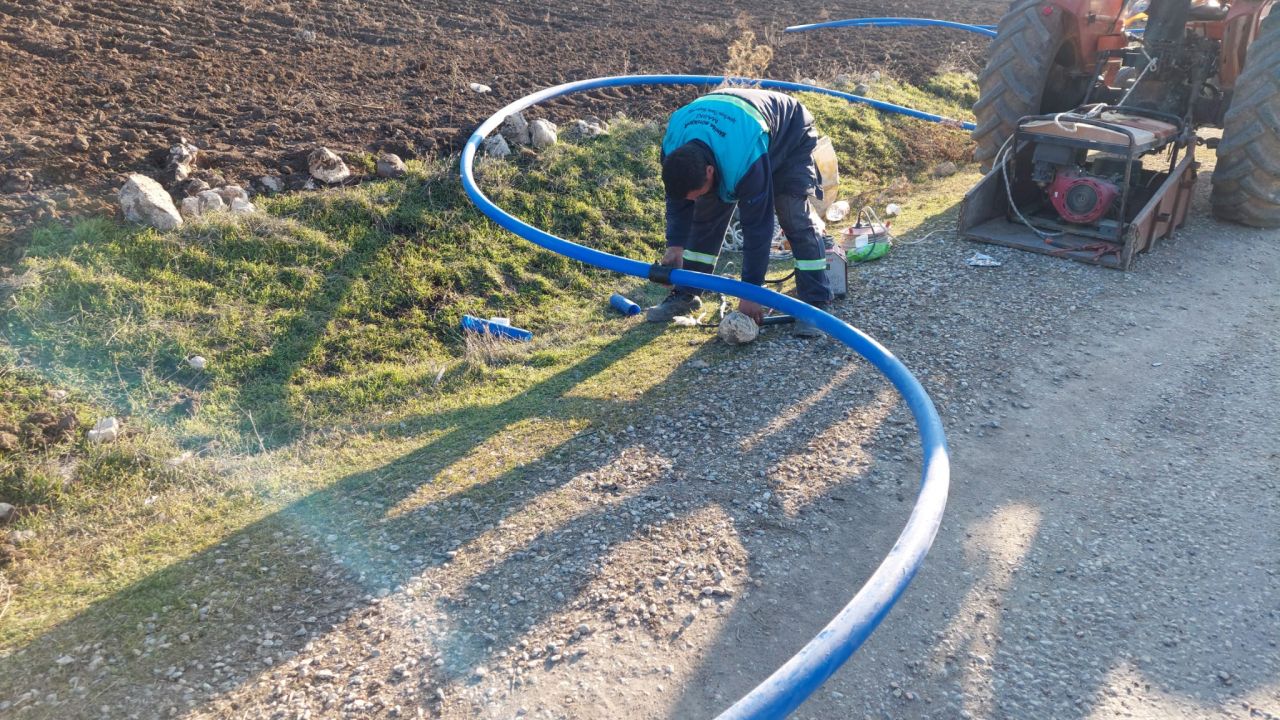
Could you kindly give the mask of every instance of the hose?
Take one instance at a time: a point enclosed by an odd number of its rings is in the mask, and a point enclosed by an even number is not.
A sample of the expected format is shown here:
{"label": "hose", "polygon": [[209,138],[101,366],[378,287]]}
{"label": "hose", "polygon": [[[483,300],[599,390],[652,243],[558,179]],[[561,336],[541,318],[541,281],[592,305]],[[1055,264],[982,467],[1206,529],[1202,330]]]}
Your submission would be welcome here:
{"label": "hose", "polygon": [[[831,314],[772,290],[728,278],[680,269],[667,271],[666,282],[751,300],[817,326],[864,357],[883,373],[903,397],[918,426],[923,453],[923,466],[919,494],[906,524],[891,550],[861,589],[830,623],[776,672],[719,716],[721,720],[782,718],[798,707],[858,649],[899,599],[921,565],[935,537],[945,509],[950,478],[948,449],[941,420],[928,394],[904,364],[874,339]],[[719,77],[666,75],[596,78],[548,88],[512,102],[482,123],[466,142],[459,167],[465,191],[478,208],[501,227],[552,252],[615,272],[653,280],[649,264],[596,250],[557,237],[521,221],[490,201],[477,186],[472,170],[480,143],[510,115],[552,98],[605,87],[637,85],[715,85],[726,80]],[[821,92],[841,96],[845,94],[811,86],[770,80],[752,80],[762,87]]]}
{"label": "hose", "polygon": [[922,18],[911,18],[885,17],[883,18],[859,18],[793,26],[785,28],[785,32],[800,32],[826,28],[847,27],[899,27],[932,26],[956,29],[992,37],[997,35],[995,26],[985,25],[975,25],[951,21]]}

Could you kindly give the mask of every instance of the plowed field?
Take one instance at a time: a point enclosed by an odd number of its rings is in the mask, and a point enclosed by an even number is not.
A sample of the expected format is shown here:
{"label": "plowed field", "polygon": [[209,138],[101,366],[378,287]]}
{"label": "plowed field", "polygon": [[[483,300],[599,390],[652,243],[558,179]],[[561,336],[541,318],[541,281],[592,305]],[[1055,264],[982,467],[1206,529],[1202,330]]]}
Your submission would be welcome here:
{"label": "plowed field", "polygon": [[[842,3],[839,8],[814,0],[780,4],[759,0],[708,3],[602,0],[593,3],[488,1],[304,0],[295,2],[155,0],[0,0],[0,211],[11,228],[25,217],[46,217],[67,207],[109,202],[123,172],[157,172],[167,146],[184,136],[206,151],[209,172],[245,186],[264,173],[301,183],[301,157],[319,143],[341,152],[392,150],[408,157],[456,150],[474,125],[508,101],[551,83],[600,75],[650,72],[717,73],[725,69],[728,46],[749,30],[775,53],[768,75],[787,79],[880,69],[907,80],[927,77],[941,67],[975,67],[986,42],[974,35],[943,30],[833,30],[784,35],[786,25],[847,17],[893,14],[994,22],[1003,3],[991,1],[935,0],[886,6],[869,0]],[[658,112],[671,98],[618,91],[547,109],[550,115]],[[492,93],[476,94],[469,83],[492,86]]]}

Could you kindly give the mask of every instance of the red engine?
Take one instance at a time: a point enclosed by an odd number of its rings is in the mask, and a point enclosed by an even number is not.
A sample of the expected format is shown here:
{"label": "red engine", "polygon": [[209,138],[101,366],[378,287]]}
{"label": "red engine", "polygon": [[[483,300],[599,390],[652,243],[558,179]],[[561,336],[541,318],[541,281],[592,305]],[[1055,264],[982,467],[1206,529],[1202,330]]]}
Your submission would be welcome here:
{"label": "red engine", "polygon": [[1096,222],[1104,217],[1120,193],[1120,188],[1112,182],[1103,178],[1082,173],[1077,169],[1059,169],[1047,190],[1051,203],[1064,220],[1078,224],[1088,224]]}

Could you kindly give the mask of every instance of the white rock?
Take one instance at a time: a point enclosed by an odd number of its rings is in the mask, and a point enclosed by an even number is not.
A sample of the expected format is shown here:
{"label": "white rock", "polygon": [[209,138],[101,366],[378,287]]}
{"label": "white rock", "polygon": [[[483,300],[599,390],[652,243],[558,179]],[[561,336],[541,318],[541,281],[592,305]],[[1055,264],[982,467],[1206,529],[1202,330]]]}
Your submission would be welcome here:
{"label": "white rock", "polygon": [[751,318],[739,312],[735,311],[724,317],[720,324],[718,335],[721,340],[731,345],[747,344],[756,340],[759,334],[759,328]]}
{"label": "white rock", "polygon": [[16,509],[12,504],[0,502],[0,523],[6,523],[14,519]]}
{"label": "white rock", "polygon": [[234,200],[238,198],[248,201],[249,197],[247,191],[239,185],[227,185],[214,190],[223,200],[228,206],[232,204]]}
{"label": "white rock", "polygon": [[163,231],[171,230],[181,226],[183,221],[170,196],[159,183],[148,177],[138,174],[131,174],[119,192],[118,199],[127,220],[148,225]]}
{"label": "white rock", "polygon": [[15,546],[21,546],[29,542],[35,538],[35,530],[26,530],[14,531],[8,534],[8,541]]}
{"label": "white rock", "polygon": [[170,148],[168,156],[168,167],[173,170],[175,181],[181,181],[187,179],[196,168],[200,152],[198,148],[183,138],[175,145]]}
{"label": "white rock", "polygon": [[258,180],[263,189],[270,193],[280,193],[284,188],[284,184],[281,178],[274,176],[263,176]]}
{"label": "white rock", "polygon": [[296,35],[297,39],[308,44],[314,43],[317,39],[317,35],[314,31],[305,29],[297,31]]}
{"label": "white rock", "polygon": [[119,423],[115,417],[109,417],[98,421],[93,428],[87,434],[87,439],[92,443],[96,444],[113,442],[117,439],[120,429]]}
{"label": "white rock", "polygon": [[230,211],[234,214],[248,214],[257,212],[256,206],[251,202],[246,199],[236,198],[231,201]]}
{"label": "white rock", "polygon": [[404,162],[397,154],[389,153],[382,153],[378,158],[376,165],[376,172],[379,178],[396,178],[403,177],[407,172],[407,168]]}
{"label": "white rock", "polygon": [[538,148],[544,148],[555,144],[558,140],[557,131],[558,129],[556,125],[544,119],[537,119],[530,124],[531,144]]}
{"label": "white rock", "polygon": [[203,371],[207,366],[207,360],[203,356],[195,355],[188,358],[187,362],[190,367],[198,371]]}
{"label": "white rock", "polygon": [[607,129],[597,118],[575,120],[572,128],[566,134],[576,138],[590,138],[607,134]]}
{"label": "white rock", "polygon": [[901,213],[902,209],[900,205],[893,203],[889,203],[886,207],[885,213],[887,217],[896,217]]}
{"label": "white rock", "polygon": [[196,197],[184,197],[181,203],[181,215],[188,220],[198,218],[200,214],[200,200]]}
{"label": "white rock", "polygon": [[510,148],[505,139],[501,134],[497,134],[486,139],[483,143],[483,147],[487,156],[498,158],[503,158],[509,156],[511,152]]}
{"label": "white rock", "polygon": [[834,222],[838,222],[844,219],[850,213],[851,207],[847,200],[838,200],[831,205],[826,211],[825,215],[827,221]]}
{"label": "white rock", "polygon": [[501,130],[501,132],[510,143],[523,145],[527,145],[531,143],[530,126],[523,114],[518,112],[505,118]]}
{"label": "white rock", "polygon": [[203,215],[209,213],[222,211],[226,209],[226,204],[221,194],[215,190],[207,190],[200,193],[196,196],[198,203],[198,215]]}
{"label": "white rock", "polygon": [[470,89],[477,93],[482,94],[490,92],[491,88],[489,86],[482,84],[473,82],[469,84]]}
{"label": "white rock", "polygon": [[308,156],[309,173],[316,179],[322,182],[332,184],[341,182],[350,177],[350,171],[341,158],[326,147],[319,147]]}

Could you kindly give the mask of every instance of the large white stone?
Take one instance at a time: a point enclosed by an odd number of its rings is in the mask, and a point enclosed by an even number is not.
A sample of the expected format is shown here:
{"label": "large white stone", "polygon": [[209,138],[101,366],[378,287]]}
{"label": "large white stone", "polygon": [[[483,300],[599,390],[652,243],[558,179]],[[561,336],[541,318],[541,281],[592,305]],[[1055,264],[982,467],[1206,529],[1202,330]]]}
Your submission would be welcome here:
{"label": "large white stone", "polygon": [[183,224],[183,220],[167,191],[155,180],[140,174],[131,174],[119,192],[118,199],[126,219],[132,222],[142,223],[163,231],[175,229]]}
{"label": "large white stone", "polygon": [[407,167],[401,158],[397,155],[393,153],[385,152],[378,157],[376,165],[376,172],[379,178],[400,178],[407,174]]}
{"label": "large white stone", "polygon": [[89,442],[97,444],[114,442],[117,438],[120,431],[120,426],[116,417],[109,417],[98,421],[92,429],[88,431],[87,436]]}
{"label": "large white stone", "polygon": [[759,334],[759,328],[753,320],[744,314],[735,311],[725,316],[720,323],[718,334],[721,340],[731,345],[747,344],[756,340]]}
{"label": "large white stone", "polygon": [[202,215],[209,213],[222,211],[226,209],[226,202],[221,194],[215,190],[206,190],[199,193],[196,197],[199,203],[199,214]]}
{"label": "large white stone", "polygon": [[511,152],[510,148],[505,138],[500,134],[496,134],[484,140],[483,145],[486,155],[496,158],[503,158],[509,156]]}
{"label": "large white stone", "polygon": [[527,145],[531,143],[530,125],[521,112],[518,112],[505,118],[501,128],[501,132],[506,139],[511,143],[523,145]]}
{"label": "large white stone", "polygon": [[544,148],[555,144],[558,140],[557,133],[558,128],[555,124],[543,119],[536,119],[530,125],[531,143],[538,148]]}
{"label": "large white stone", "polygon": [[309,173],[316,179],[329,184],[339,183],[350,177],[350,170],[342,159],[326,147],[319,147],[308,156]]}

